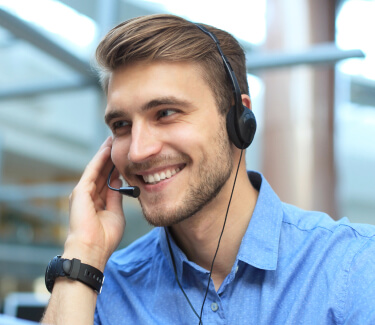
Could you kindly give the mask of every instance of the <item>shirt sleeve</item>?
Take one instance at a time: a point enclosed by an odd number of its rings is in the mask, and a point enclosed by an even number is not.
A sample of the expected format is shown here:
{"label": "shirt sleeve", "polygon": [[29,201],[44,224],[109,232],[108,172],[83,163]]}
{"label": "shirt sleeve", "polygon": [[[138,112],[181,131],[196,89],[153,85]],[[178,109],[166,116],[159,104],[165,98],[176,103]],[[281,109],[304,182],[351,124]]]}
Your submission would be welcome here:
{"label": "shirt sleeve", "polygon": [[346,300],[346,306],[344,306],[346,317],[341,324],[350,325],[354,325],[359,324],[364,325],[371,324],[375,324],[375,237],[370,237],[368,238],[364,238],[362,244],[353,259],[348,269],[346,283],[347,281]]}

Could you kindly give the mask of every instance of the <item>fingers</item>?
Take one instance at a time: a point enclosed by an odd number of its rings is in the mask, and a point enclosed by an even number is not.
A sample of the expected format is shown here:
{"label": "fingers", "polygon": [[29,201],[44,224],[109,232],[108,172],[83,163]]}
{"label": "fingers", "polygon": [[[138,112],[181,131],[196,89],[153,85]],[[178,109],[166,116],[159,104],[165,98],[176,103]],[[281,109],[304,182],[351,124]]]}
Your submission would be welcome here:
{"label": "fingers", "polygon": [[100,148],[93,158],[86,167],[84,172],[81,178],[80,183],[84,183],[88,184],[93,183],[97,186],[97,181],[100,175],[102,175],[104,169],[110,168],[110,156],[112,141],[111,137],[108,137],[101,146]]}
{"label": "fingers", "polygon": [[[112,141],[111,137],[108,137],[101,146],[93,158],[89,163],[86,168],[77,187],[86,189],[90,194],[96,211],[104,210],[108,210],[120,215],[123,215],[122,204],[122,195],[118,192],[110,190],[107,186],[107,181],[110,170],[113,165],[110,156]],[[112,175],[111,183],[113,187],[121,187],[121,181],[119,178],[119,172],[115,169]]]}
{"label": "fingers", "polygon": [[[107,172],[105,172],[104,177],[99,178],[98,181],[97,188],[96,186],[96,191],[98,195],[96,201],[96,202],[103,203],[97,206],[99,207],[106,207],[107,205],[107,192],[115,192],[117,191],[112,191],[107,185],[108,176],[109,176]],[[110,185],[113,187],[117,188],[121,187],[122,183],[122,182],[119,178],[119,174],[117,170],[115,169],[112,174],[111,176]],[[110,169],[111,167],[112,169],[113,165],[111,162]]]}
{"label": "fingers", "polygon": [[[106,197],[106,209],[118,215],[124,215],[123,211],[122,200],[123,195],[119,192],[110,190],[107,187],[106,192],[107,190]],[[122,186],[122,181],[117,177],[111,182],[111,186],[118,188]]]}
{"label": "fingers", "polygon": [[[99,193],[103,191],[103,189],[107,188],[107,183],[110,171],[112,169],[113,165],[113,163],[111,159],[108,159],[108,160],[103,169],[101,175],[103,177],[98,178],[97,183],[97,190]],[[114,179],[118,178],[119,174],[117,170],[116,168],[112,173],[110,183],[112,182],[112,179]]]}
{"label": "fingers", "polygon": [[[104,265],[110,255],[117,246],[122,236],[125,225],[125,219],[122,209],[121,194],[109,190],[105,184],[109,171],[112,165],[110,156],[111,152],[112,141],[110,137],[104,142],[87,166],[78,184],[73,190],[70,198],[69,229],[69,234],[65,247],[66,251],[75,252],[79,251],[77,255],[88,261],[95,259],[92,265]],[[112,184],[121,186],[118,173],[114,175]],[[86,247],[90,248],[90,254],[86,254]],[[91,250],[96,252],[91,254]]]}
{"label": "fingers", "polygon": [[109,146],[111,147],[112,143],[112,137],[110,136],[108,136],[105,140],[100,147],[98,151],[99,152],[103,149]]}

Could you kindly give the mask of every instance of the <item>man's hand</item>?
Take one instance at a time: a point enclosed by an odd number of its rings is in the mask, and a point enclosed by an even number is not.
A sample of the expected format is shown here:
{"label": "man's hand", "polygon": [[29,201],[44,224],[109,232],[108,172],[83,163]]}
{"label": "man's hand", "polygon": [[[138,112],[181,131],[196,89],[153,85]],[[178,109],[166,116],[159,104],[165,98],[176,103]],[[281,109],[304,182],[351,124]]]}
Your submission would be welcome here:
{"label": "man's hand", "polygon": [[[110,256],[117,247],[122,237],[125,226],[125,219],[122,207],[122,196],[119,192],[111,191],[107,186],[107,178],[110,170],[113,165],[110,158],[112,139],[109,137],[102,145],[99,150],[87,166],[79,182],[73,191],[70,197],[70,218],[69,233],[65,245],[63,258],[78,258],[83,262],[91,265],[103,271],[106,263]],[[118,172],[115,171],[112,178],[111,185],[115,187],[120,187],[121,183]]]}
{"label": "man's hand", "polygon": [[[122,208],[122,194],[109,190],[106,183],[109,172],[112,166],[112,162],[110,157],[112,140],[108,138],[87,166],[79,182],[73,191],[70,198],[70,218],[69,233],[65,245],[63,257],[80,259],[84,263],[95,267],[103,271],[110,256],[119,244],[125,228],[125,220]],[[56,279],[51,298],[42,322],[50,324],[80,324],[93,324],[97,294],[89,287],[77,281],[73,281],[64,277]],[[122,185],[117,171],[113,176],[112,186],[117,187]]]}

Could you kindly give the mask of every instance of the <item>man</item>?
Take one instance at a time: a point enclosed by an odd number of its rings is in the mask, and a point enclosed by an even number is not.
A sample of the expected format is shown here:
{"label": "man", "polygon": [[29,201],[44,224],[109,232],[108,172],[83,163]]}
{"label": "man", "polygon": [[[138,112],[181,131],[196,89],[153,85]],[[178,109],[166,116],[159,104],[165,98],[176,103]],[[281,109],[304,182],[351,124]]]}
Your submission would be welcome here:
{"label": "man", "polygon": [[[227,132],[227,113],[236,101],[230,74],[226,69],[214,39],[201,27],[176,16],[158,15],[137,18],[121,24],[108,33],[97,49],[97,59],[102,71],[102,83],[107,95],[105,119],[113,135],[105,141],[86,169],[71,196],[70,227],[62,259],[80,259],[94,273],[92,283],[83,283],[60,276],[48,283],[53,292],[43,322],[57,324],[140,324],[375,324],[375,227],[353,225],[344,220],[335,222],[323,213],[307,212],[281,202],[263,177],[255,172],[247,173],[240,147]],[[140,187],[140,200],[145,219],[157,228],[127,248],[112,255],[121,239],[125,225],[120,193],[108,190],[106,181],[113,164],[129,184]],[[251,105],[246,78],[245,56],[237,42],[227,32],[205,26],[216,37],[237,78],[245,115],[251,111]],[[64,271],[75,280],[73,262],[65,262]],[[93,289],[100,289],[101,273],[105,269],[106,278],[99,296]],[[121,187],[116,171],[110,184],[114,187]]]}

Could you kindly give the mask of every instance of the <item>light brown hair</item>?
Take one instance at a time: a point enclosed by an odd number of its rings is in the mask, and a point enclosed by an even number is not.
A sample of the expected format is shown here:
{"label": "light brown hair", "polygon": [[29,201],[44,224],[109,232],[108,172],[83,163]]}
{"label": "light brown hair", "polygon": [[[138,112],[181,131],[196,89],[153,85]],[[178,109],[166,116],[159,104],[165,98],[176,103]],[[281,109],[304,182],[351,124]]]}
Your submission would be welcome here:
{"label": "light brown hair", "polygon": [[[96,56],[101,82],[103,89],[107,94],[110,73],[121,66],[140,61],[171,61],[177,62],[181,61],[198,63],[203,77],[211,88],[220,112],[226,113],[233,102],[233,96],[232,87],[224,67],[223,61],[213,40],[192,23],[180,17],[166,14],[159,14],[134,18],[124,22],[110,30],[97,47]],[[228,32],[203,24],[219,40],[223,53],[228,59],[236,75],[242,94],[249,94],[246,72],[245,54],[238,43]]]}

